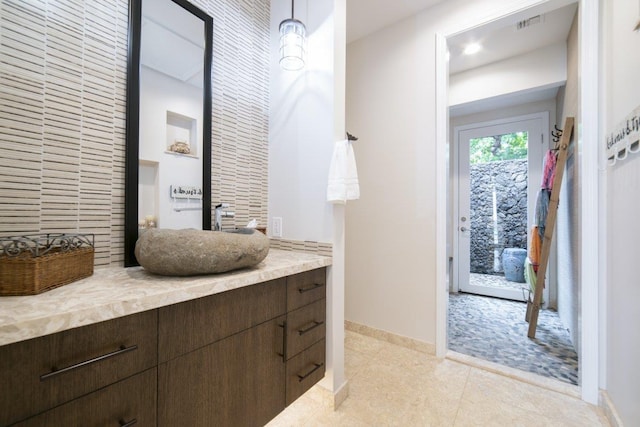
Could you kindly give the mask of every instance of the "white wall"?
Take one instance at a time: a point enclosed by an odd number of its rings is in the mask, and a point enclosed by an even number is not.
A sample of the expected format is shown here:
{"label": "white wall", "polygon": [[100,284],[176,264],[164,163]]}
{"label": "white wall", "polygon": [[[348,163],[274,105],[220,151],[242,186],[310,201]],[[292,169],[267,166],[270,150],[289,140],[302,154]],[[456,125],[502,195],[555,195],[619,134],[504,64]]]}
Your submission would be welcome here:
{"label": "white wall", "polygon": [[[606,243],[607,265],[607,344],[606,348],[608,393],[626,427],[640,424],[640,370],[637,365],[640,358],[640,334],[637,329],[640,324],[640,310],[637,305],[640,300],[640,281],[638,271],[638,245],[640,235],[640,155],[633,155],[607,169],[607,230],[608,238]],[[605,0],[605,62],[606,119],[602,130],[610,131],[640,104],[640,86],[636,85],[640,59],[640,33],[632,31],[640,17],[637,0]]]}
{"label": "white wall", "polygon": [[541,112],[549,112],[550,116],[550,126],[549,133],[553,128],[553,122],[556,112],[556,105],[555,98],[550,98],[545,100],[527,103],[522,104],[505,108],[488,110],[483,112],[450,118],[450,135],[452,135],[453,127],[476,123],[501,119],[503,118],[519,116]]}
{"label": "white wall", "polygon": [[449,82],[449,105],[454,106],[492,97],[539,88],[558,87],[566,81],[567,68],[566,55],[566,43],[560,43],[480,67],[451,75]]}
{"label": "white wall", "polygon": [[307,3],[301,2],[296,4],[295,17],[306,24],[308,35],[308,54],[306,67],[300,71],[286,71],[281,69],[278,62],[279,41],[277,34],[279,22],[291,15],[291,4],[287,2],[272,2],[271,19],[272,38],[270,47],[272,52],[269,154],[269,234],[273,217],[281,217],[283,237],[291,240],[332,242],[332,207],[326,201],[326,189],[329,165],[333,149],[334,131],[334,119],[333,34],[334,28],[332,19],[333,1],[320,0]]}
{"label": "white wall", "polygon": [[[173,207],[187,207],[187,202],[174,202],[169,196],[169,186],[174,185],[196,186],[202,188],[202,101],[202,89],[189,85],[145,67],[141,67],[140,84],[140,111],[144,113],[140,117],[140,151],[139,158],[148,162],[157,162],[157,186],[152,189],[145,185],[145,192],[154,191],[153,198],[158,202],[154,212],[144,206],[139,206],[139,220],[150,214],[156,214],[159,227],[172,229],[191,228],[202,229],[202,211],[189,211],[175,212]],[[167,111],[197,119],[197,157],[193,157],[167,153]],[[188,206],[203,206],[198,201],[191,201]],[[141,194],[141,201],[152,198]]]}
{"label": "white wall", "polygon": [[[434,343],[435,323],[434,279],[435,271],[435,212],[434,171],[435,145],[422,138],[419,123],[435,123],[428,117],[421,117],[421,98],[426,90],[432,101],[434,88],[427,85],[433,81],[433,71],[422,76],[416,26],[404,22],[347,45],[347,128],[360,138],[355,147],[361,190],[361,199],[347,206],[346,217],[346,319],[358,323],[430,343]],[[425,59],[434,55],[432,42],[423,53]],[[431,141],[435,138],[431,124]]]}
{"label": "white wall", "polygon": [[436,321],[436,191],[435,38],[436,32],[452,33],[527,7],[535,2],[525,1],[484,0],[471,2],[459,0],[445,2],[348,45],[347,54],[347,129],[361,138],[355,147],[361,186],[361,199],[347,206],[346,275],[346,318],[351,321],[430,343],[435,343]]}
{"label": "white wall", "polygon": [[[582,240],[580,230],[581,226],[580,203],[580,171],[576,146],[578,130],[574,128],[574,136],[573,143],[569,149],[562,185],[560,191],[555,238],[557,244],[559,261],[557,270],[558,298],[557,308],[559,317],[569,334],[579,359],[581,358],[580,302],[582,293],[580,275],[580,247]],[[558,127],[563,128],[565,118],[569,116],[574,117],[580,123],[579,110],[579,30],[579,11],[577,11],[567,39],[567,83],[560,93],[558,99]]]}

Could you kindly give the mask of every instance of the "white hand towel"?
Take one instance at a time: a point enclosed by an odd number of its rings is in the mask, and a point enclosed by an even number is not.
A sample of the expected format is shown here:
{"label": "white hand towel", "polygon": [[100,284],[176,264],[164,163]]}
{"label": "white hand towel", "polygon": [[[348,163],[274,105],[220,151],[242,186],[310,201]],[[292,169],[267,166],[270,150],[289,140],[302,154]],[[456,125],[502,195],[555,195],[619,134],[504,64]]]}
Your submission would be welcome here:
{"label": "white hand towel", "polygon": [[335,142],[331,164],[330,165],[327,192],[327,201],[340,204],[345,204],[347,200],[355,200],[359,198],[360,194],[356,163],[352,145],[350,141],[345,140]]}

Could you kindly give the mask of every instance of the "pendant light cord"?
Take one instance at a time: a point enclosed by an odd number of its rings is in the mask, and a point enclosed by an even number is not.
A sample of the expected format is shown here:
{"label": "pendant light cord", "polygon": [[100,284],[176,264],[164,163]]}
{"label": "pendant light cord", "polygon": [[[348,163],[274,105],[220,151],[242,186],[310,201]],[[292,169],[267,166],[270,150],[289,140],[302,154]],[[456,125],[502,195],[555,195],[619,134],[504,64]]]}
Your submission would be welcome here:
{"label": "pendant light cord", "polygon": [[291,11],[292,11],[291,14],[291,19],[294,19],[294,6],[295,0],[292,0]]}

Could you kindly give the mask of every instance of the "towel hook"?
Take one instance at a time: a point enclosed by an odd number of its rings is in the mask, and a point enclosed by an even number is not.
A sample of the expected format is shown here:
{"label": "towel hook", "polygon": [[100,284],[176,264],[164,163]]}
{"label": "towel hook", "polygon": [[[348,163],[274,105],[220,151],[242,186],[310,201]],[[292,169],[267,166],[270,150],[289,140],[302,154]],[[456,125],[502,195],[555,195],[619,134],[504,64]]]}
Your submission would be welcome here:
{"label": "towel hook", "polygon": [[553,141],[557,144],[559,141],[563,133],[563,130],[558,128],[557,125],[554,125],[555,131],[556,132],[552,131],[551,134],[553,138]]}
{"label": "towel hook", "polygon": [[346,136],[348,141],[357,141],[358,139],[359,138],[353,135],[348,132],[346,132]]}

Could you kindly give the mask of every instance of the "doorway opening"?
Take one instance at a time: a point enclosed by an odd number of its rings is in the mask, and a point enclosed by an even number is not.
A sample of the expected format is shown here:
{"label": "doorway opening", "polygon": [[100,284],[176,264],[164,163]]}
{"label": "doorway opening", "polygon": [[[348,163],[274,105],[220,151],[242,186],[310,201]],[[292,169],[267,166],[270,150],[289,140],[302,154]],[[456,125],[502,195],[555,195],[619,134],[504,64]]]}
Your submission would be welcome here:
{"label": "doorway opening", "polygon": [[[546,306],[537,339],[532,341],[527,338],[526,303],[533,290],[525,273],[525,266],[532,238],[531,231],[536,223],[536,197],[542,178],[543,157],[548,149],[549,110],[521,116],[501,118],[491,121],[454,126],[453,152],[454,222],[457,217],[457,228],[453,233],[454,243],[453,270],[449,300],[448,346],[450,350],[510,367],[557,379],[572,384],[578,384],[578,357],[569,335],[552,303],[549,308],[549,290],[555,286],[555,280],[551,280],[543,293]],[[453,123],[459,122],[461,118],[452,118]]]}
{"label": "doorway opening", "polygon": [[[603,221],[598,211],[601,189],[598,184],[598,161],[600,157],[598,114],[599,72],[598,68],[600,53],[592,46],[598,46],[602,37],[599,25],[600,7],[599,3],[579,0],[580,10],[579,17],[574,22],[579,23],[575,38],[580,40],[573,49],[576,56],[583,58],[575,63],[574,72],[580,75],[579,81],[574,81],[572,102],[575,108],[567,115],[575,115],[577,125],[580,130],[574,138],[578,143],[575,148],[578,155],[574,156],[575,168],[588,172],[575,175],[571,193],[576,202],[573,213],[581,219],[568,231],[576,235],[582,231],[598,229]],[[449,132],[450,104],[449,71],[450,55],[448,43],[452,38],[479,26],[485,26],[508,17],[525,18],[533,12],[545,12],[569,3],[557,0],[549,0],[544,2],[527,2],[528,8],[524,10],[514,10],[507,7],[472,25],[464,24],[436,34],[436,182],[438,189],[436,196],[437,205],[436,222],[437,259],[436,278],[438,283],[447,284],[451,275],[451,228],[449,161]],[[572,261],[563,265],[572,266],[580,291],[575,300],[576,313],[589,313],[589,316],[579,316],[575,325],[575,337],[580,358],[579,386],[582,398],[588,403],[597,404],[599,397],[600,353],[603,335],[601,325],[599,281],[602,277],[602,262],[598,256],[597,243],[602,236],[598,235],[589,239],[580,239],[575,243]],[[447,357],[447,324],[448,286],[436,286],[437,311],[436,340],[436,354],[440,357]]]}
{"label": "doorway opening", "polygon": [[[530,289],[521,273],[525,270],[522,261],[531,245],[531,230],[534,223],[536,195],[540,185],[542,173],[542,159],[548,147],[550,131],[562,118],[562,99],[564,80],[537,85],[530,83],[535,80],[536,50],[549,63],[552,58],[566,64],[566,56],[554,54],[567,46],[567,33],[556,42],[560,49],[549,46],[539,46],[528,53],[512,52],[519,60],[510,62],[507,56],[485,64],[457,65],[450,59],[449,89],[451,152],[449,239],[451,245],[450,294],[448,298],[448,348],[457,351],[518,369],[552,377],[571,384],[578,384],[578,362],[573,337],[567,333],[567,322],[552,311],[545,312],[545,324],[541,322],[536,340],[527,339],[526,304]],[[448,37],[447,42],[452,59],[456,53],[456,42],[481,35],[482,27],[477,27],[467,32]],[[547,289],[543,298],[550,308],[556,303],[555,272],[552,265]],[[558,14],[567,17],[569,26],[575,21],[576,4],[559,8]],[[517,255],[518,275],[506,274],[504,268],[510,257],[505,255]],[[490,79],[506,75],[521,76],[525,84],[518,87],[521,82]],[[541,22],[555,22],[554,10],[548,10],[545,15],[539,17]],[[547,119],[545,123],[536,122],[534,112],[545,111]],[[492,21],[487,32],[499,30],[497,21]],[[531,120],[532,130],[524,129],[522,122]],[[507,162],[520,163],[520,172]],[[490,151],[483,158],[482,145]],[[505,157],[498,154],[501,149],[510,154]],[[510,181],[504,186],[504,175],[509,175]],[[501,39],[518,37],[511,33]],[[513,151],[521,148],[519,158]],[[514,90],[505,90],[511,83]],[[523,207],[523,212],[519,213],[517,207]],[[538,108],[543,104],[550,108]]]}

